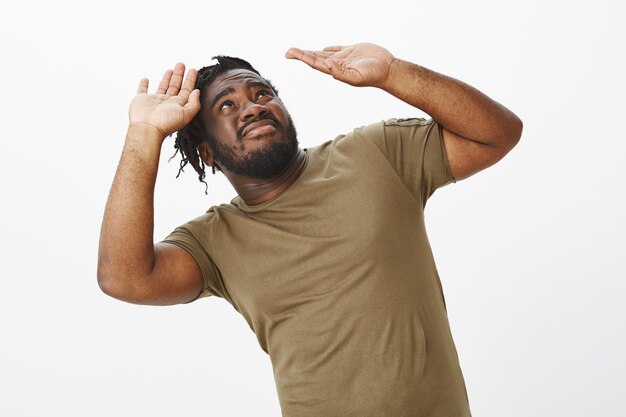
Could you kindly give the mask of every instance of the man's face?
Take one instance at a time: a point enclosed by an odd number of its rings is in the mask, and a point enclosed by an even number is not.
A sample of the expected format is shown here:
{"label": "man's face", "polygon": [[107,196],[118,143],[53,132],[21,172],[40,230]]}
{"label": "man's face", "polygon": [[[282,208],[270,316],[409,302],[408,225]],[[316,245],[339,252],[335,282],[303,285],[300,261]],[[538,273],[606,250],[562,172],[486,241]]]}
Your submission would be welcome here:
{"label": "man's face", "polygon": [[286,109],[269,84],[260,76],[250,71],[242,69],[234,69],[218,75],[203,96],[202,105],[202,117],[209,137],[213,138],[210,145],[214,158],[218,165],[236,174],[261,179],[269,179],[275,177],[283,171],[292,160],[297,151],[298,143],[294,126]]}

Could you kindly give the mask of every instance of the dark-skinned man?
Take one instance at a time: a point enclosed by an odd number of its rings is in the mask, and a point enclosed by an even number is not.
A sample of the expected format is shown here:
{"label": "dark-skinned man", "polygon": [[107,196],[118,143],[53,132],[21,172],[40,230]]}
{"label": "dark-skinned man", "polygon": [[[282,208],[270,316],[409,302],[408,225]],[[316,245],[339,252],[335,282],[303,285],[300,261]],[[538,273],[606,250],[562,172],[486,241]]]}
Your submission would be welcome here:
{"label": "dark-skinned man", "polygon": [[[105,293],[131,303],[164,305],[184,303],[208,296],[223,297],[244,317],[272,362],[282,413],[286,417],[357,416],[458,417],[471,415],[465,385],[450,330],[441,285],[424,228],[424,204],[437,188],[470,176],[497,162],[514,147],[522,134],[522,122],[512,112],[465,83],[397,58],[377,44],[361,44],[345,47],[337,46],[318,51],[289,50],[286,55],[350,85],[378,87],[430,115],[432,119],[391,119],[363,127],[309,149],[299,148],[293,123],[275,88],[245,61],[222,56],[218,65],[186,72],[182,63],[167,71],[154,94],[148,94],[148,80],[142,80],[130,108],[130,126],[104,214],[99,251],[98,282]],[[175,132],[185,162],[191,162],[203,178],[205,164],[224,173],[238,196],[175,229],[163,242],[153,243],[153,195],[161,147],[165,137]]]}

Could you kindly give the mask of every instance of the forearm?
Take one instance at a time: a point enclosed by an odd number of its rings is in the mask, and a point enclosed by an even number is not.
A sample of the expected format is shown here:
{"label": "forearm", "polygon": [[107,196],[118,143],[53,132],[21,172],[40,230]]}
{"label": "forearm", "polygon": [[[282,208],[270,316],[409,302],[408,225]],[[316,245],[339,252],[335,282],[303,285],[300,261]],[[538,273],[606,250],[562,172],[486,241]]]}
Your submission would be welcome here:
{"label": "forearm", "polygon": [[98,266],[98,281],[102,289],[109,294],[118,292],[131,293],[148,278],[154,262],[153,226],[154,212],[153,204],[155,184],[162,140],[161,134],[156,129],[141,125],[130,125],[122,154],[109,195],[106,206],[101,230]]}
{"label": "forearm", "polygon": [[521,136],[522,124],[519,118],[509,110],[476,89],[458,80],[406,61],[396,59],[390,68],[387,78],[381,88],[407,103],[424,111],[446,129],[472,141],[491,146],[513,146]]}

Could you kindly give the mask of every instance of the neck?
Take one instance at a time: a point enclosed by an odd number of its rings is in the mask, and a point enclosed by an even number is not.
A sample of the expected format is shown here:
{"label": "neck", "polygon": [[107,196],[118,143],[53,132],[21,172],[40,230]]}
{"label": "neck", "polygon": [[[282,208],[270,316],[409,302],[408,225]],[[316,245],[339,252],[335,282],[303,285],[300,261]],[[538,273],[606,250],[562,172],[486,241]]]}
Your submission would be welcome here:
{"label": "neck", "polygon": [[235,189],[237,193],[244,201],[248,205],[258,205],[268,201],[278,196],[290,186],[298,177],[304,168],[307,157],[307,153],[299,148],[289,164],[282,173],[274,178],[266,180],[242,176],[233,173],[223,169],[224,174]]}

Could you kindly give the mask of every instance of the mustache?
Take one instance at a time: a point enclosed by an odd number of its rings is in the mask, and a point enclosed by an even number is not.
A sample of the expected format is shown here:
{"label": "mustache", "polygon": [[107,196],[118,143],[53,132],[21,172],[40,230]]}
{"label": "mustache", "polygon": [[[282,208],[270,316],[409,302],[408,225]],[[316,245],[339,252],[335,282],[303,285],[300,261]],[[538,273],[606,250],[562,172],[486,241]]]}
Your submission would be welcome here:
{"label": "mustache", "polygon": [[268,114],[263,116],[257,117],[246,122],[238,129],[236,133],[238,141],[243,141],[243,131],[251,124],[263,120],[271,120],[277,129],[281,129],[282,131],[282,126],[278,120],[272,115]]}

